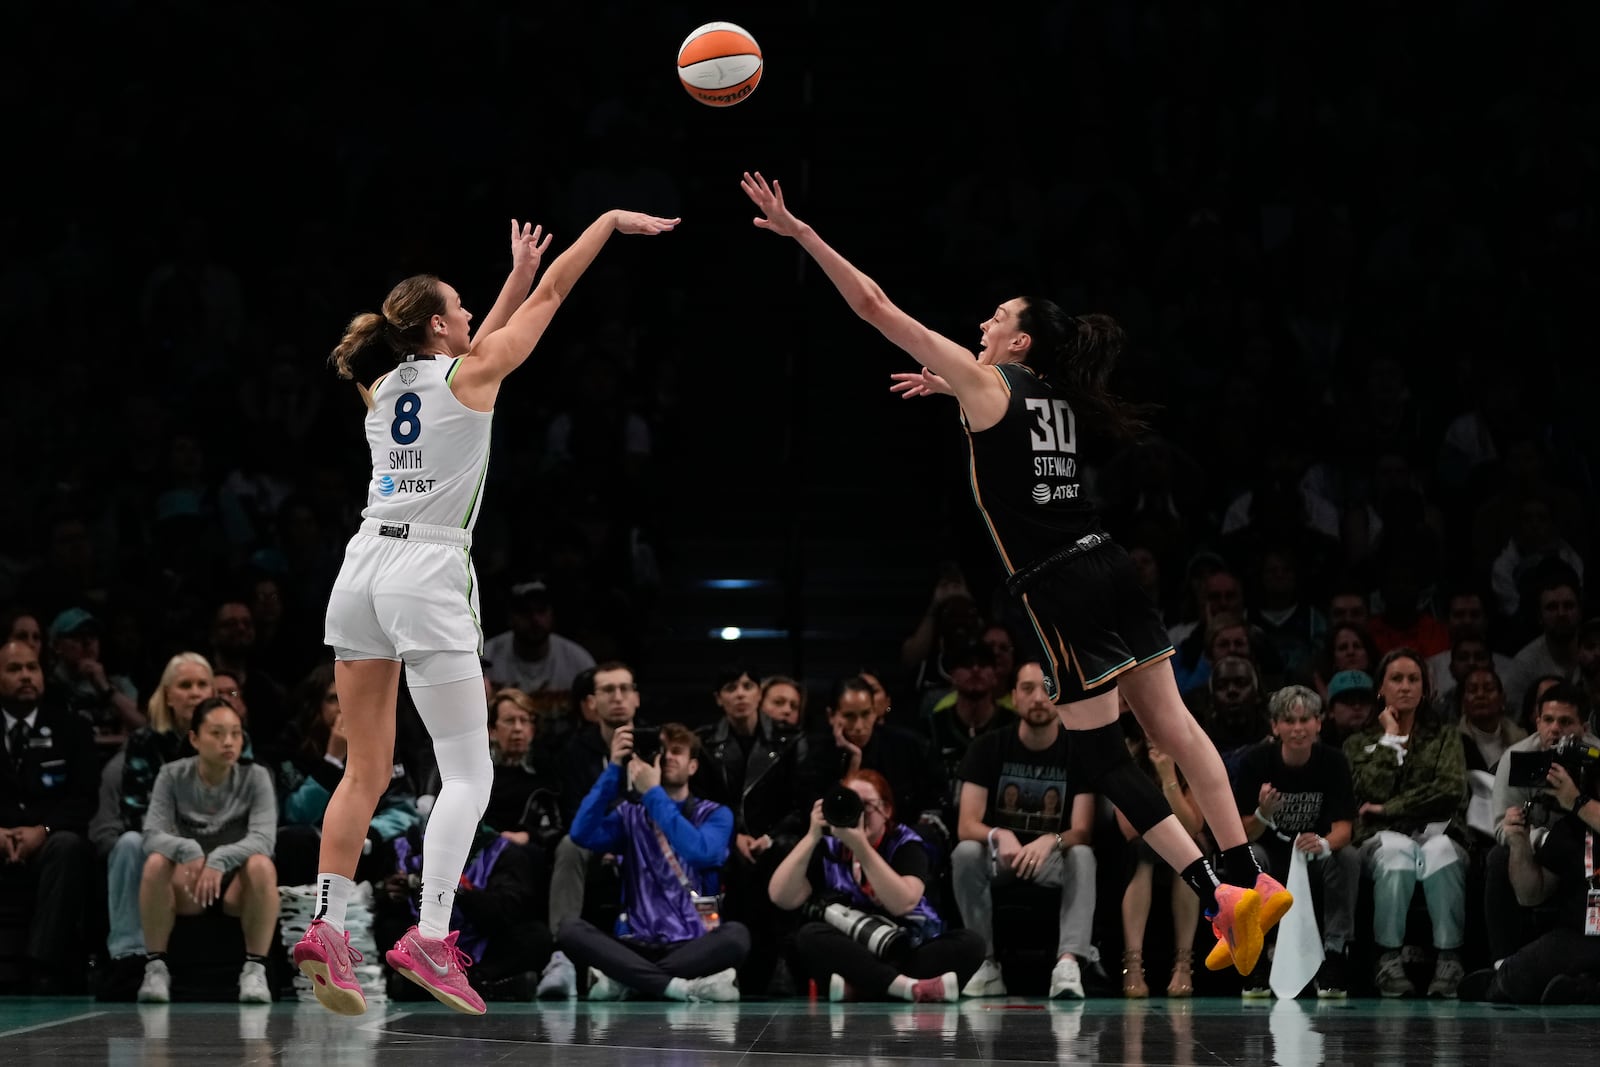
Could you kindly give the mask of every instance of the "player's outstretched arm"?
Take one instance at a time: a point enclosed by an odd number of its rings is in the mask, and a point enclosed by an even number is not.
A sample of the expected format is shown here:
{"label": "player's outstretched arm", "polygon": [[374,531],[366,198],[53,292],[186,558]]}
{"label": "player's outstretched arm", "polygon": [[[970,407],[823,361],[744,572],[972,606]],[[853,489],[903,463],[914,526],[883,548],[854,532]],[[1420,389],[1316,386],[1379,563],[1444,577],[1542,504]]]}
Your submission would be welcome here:
{"label": "player's outstretched arm", "polygon": [[553,261],[534,290],[499,330],[476,341],[457,375],[457,393],[467,400],[466,393],[485,386],[492,389],[527,358],[548,327],[556,311],[613,233],[653,235],[670,231],[682,220],[614,209],[597,218],[574,243]]}
{"label": "player's outstretched arm", "polygon": [[512,268],[493,306],[480,322],[473,336],[474,345],[503,327],[518,307],[528,296],[544,254],[549,248],[552,237],[543,233],[542,226],[511,219]]}
{"label": "player's outstretched arm", "polygon": [[984,389],[992,373],[978,364],[971,352],[931,330],[894,305],[878,284],[837,252],[786,207],[780,182],[769,182],[758,172],[745,172],[740,185],[764,215],[753,220],[756,227],[796,239],[809,255],[815,260],[848,303],[852,310],[947,384],[959,399]]}

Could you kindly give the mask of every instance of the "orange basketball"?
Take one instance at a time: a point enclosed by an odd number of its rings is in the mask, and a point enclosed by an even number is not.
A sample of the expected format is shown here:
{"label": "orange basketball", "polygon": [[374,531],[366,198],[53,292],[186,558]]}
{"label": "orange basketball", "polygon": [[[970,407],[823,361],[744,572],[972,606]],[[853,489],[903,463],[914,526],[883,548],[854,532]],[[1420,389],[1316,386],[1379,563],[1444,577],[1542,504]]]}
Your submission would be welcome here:
{"label": "orange basketball", "polygon": [[690,95],[700,102],[713,107],[727,107],[746,99],[760,83],[763,67],[763,57],[759,45],[747,31],[731,22],[708,22],[697,28],[685,39],[678,54],[678,68],[681,84]]}

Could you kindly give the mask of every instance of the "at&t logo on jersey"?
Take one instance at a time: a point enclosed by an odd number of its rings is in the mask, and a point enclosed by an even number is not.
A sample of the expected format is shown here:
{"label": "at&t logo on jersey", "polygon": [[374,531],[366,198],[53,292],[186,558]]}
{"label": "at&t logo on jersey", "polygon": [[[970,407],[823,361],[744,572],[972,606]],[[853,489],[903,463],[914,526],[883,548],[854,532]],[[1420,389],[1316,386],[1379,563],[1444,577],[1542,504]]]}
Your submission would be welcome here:
{"label": "at&t logo on jersey", "polygon": [[393,495],[396,490],[396,486],[392,477],[386,474],[376,478],[376,489],[380,496],[387,497]]}
{"label": "at&t logo on jersey", "polygon": [[1043,505],[1057,500],[1078,499],[1081,486],[1075,483],[1052,487],[1044,483],[1037,483],[1032,490],[1032,498],[1036,504]]}

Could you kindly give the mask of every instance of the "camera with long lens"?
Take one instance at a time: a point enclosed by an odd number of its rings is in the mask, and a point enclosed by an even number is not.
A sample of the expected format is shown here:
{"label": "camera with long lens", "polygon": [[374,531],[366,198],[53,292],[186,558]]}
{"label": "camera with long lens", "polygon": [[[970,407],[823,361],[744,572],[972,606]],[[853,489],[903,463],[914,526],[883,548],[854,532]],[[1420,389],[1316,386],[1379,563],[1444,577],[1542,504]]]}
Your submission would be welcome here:
{"label": "camera with long lens", "polygon": [[829,827],[853,828],[860,825],[865,806],[858,793],[849,787],[841,784],[832,789],[822,797],[822,815]]}
{"label": "camera with long lens", "polygon": [[905,927],[887,918],[859,910],[840,903],[824,904],[812,900],[805,907],[804,912],[808,917],[822,921],[850,937],[880,958],[887,957],[909,934]]}
{"label": "camera with long lens", "polygon": [[1551,767],[1556,764],[1562,765],[1584,796],[1596,796],[1596,786],[1600,779],[1600,749],[1588,744],[1579,736],[1569,735],[1562,738],[1551,748],[1532,752],[1512,752],[1507,755],[1510,760],[1509,785],[1526,788],[1545,788]]}

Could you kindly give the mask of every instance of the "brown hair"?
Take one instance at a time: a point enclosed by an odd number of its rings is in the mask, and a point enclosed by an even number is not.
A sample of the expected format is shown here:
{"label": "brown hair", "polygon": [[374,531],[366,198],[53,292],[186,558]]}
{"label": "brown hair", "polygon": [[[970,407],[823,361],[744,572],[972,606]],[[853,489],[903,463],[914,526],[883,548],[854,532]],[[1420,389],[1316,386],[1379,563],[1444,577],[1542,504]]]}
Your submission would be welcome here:
{"label": "brown hair", "polygon": [[701,748],[701,742],[700,737],[686,726],[680,723],[673,722],[665,724],[659,729],[659,734],[663,747],[684,746],[688,747],[691,758],[698,758]]}
{"label": "brown hair", "polygon": [[350,321],[340,342],[328,358],[341,379],[351,379],[354,375],[351,364],[364,351],[382,340],[397,356],[416,351],[427,342],[426,327],[432,316],[445,314],[446,309],[437,276],[421,273],[405,279],[393,288],[383,303],[381,313],[361,312]]}
{"label": "brown hair", "polygon": [[1017,328],[1034,339],[1025,360],[1042,378],[1065,389],[1078,417],[1093,428],[1112,437],[1125,440],[1139,437],[1150,429],[1148,420],[1154,409],[1149,406],[1127,402],[1110,391],[1108,383],[1127,340],[1121,327],[1109,314],[1067,315],[1059,305],[1045,298],[1023,296],[1024,305],[1017,317]]}
{"label": "brown hair", "polygon": [[860,769],[847,774],[841,779],[841,783],[847,786],[854,781],[862,781],[872,786],[879,796],[885,811],[886,822],[894,822],[895,800],[892,788],[882,774],[872,769]]}

